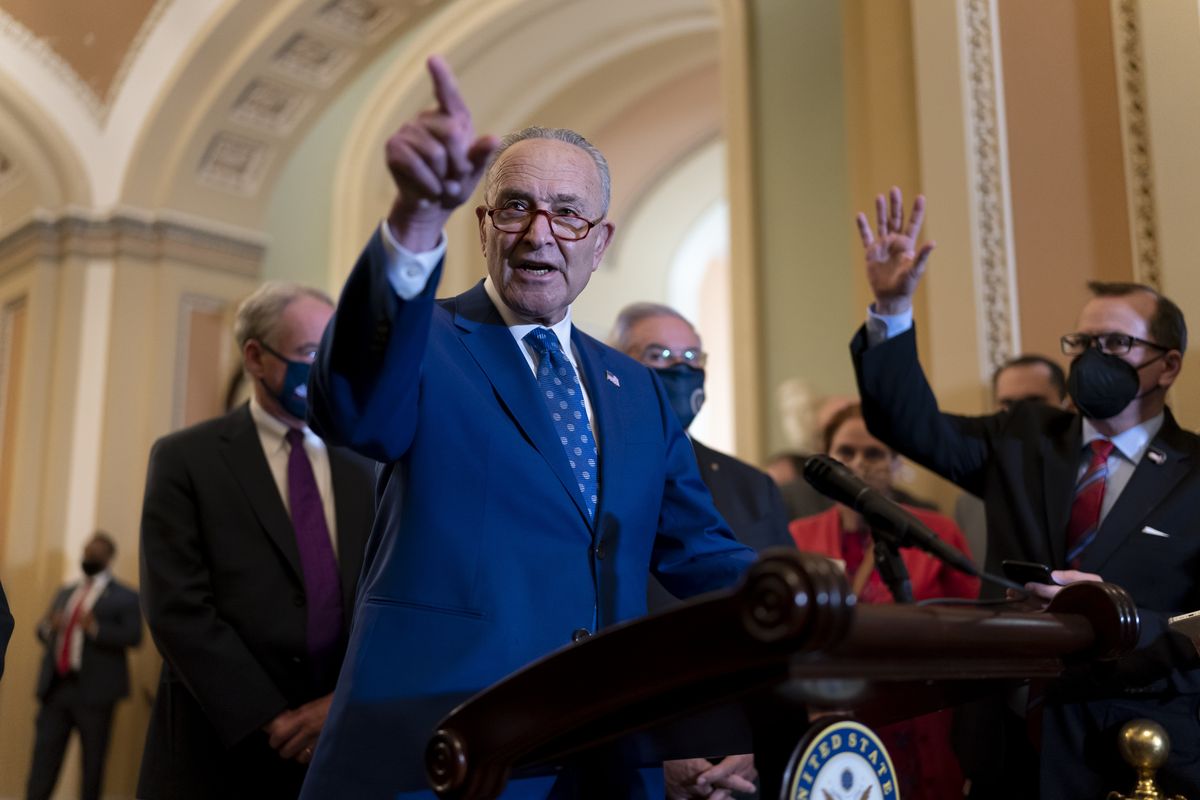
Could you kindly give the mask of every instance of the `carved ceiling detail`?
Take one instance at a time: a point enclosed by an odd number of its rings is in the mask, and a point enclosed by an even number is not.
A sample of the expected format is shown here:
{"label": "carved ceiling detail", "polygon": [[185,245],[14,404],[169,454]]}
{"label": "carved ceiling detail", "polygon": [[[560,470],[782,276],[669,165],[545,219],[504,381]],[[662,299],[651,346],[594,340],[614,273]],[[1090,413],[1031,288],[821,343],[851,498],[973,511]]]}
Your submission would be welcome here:
{"label": "carved ceiling detail", "polygon": [[317,106],[319,98],[345,76],[365,50],[404,23],[411,23],[435,10],[428,0],[332,0],[317,7],[309,17],[297,20],[262,68],[247,77],[244,87],[237,94],[224,124],[214,133],[197,167],[197,181],[207,186],[244,195],[256,194],[275,153],[311,110]]}

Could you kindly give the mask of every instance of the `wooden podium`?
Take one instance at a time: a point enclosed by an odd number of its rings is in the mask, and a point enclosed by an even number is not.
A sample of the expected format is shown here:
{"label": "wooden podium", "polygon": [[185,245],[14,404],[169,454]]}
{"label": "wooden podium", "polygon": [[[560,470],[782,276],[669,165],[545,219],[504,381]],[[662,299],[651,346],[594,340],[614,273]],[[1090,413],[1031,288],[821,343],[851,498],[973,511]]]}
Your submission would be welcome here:
{"label": "wooden podium", "polygon": [[1083,583],[1064,588],[1046,612],[1014,612],[998,607],[857,605],[844,577],[832,562],[815,555],[779,550],[763,554],[735,588],[698,597],[678,608],[620,625],[540,659],[463,703],[442,720],[425,753],[427,775],[439,796],[459,800],[496,797],[511,775],[544,768],[607,743],[620,742],[623,752],[648,765],[672,758],[754,752],[764,799],[778,797],[786,760],[809,726],[809,712],[841,710],[871,727],[955,705],[1024,678],[1049,678],[1130,652],[1137,641],[1139,620],[1130,596],[1112,584]]}

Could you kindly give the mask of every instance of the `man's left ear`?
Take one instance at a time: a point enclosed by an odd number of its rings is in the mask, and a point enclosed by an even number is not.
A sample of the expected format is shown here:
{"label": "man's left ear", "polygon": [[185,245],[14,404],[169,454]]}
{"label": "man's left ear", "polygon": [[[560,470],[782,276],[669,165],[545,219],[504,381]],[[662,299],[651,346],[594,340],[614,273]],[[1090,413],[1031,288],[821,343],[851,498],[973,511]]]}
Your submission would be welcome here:
{"label": "man's left ear", "polygon": [[1182,367],[1182,353],[1177,350],[1170,350],[1163,356],[1164,369],[1160,375],[1158,382],[1165,387],[1169,387],[1177,379]]}
{"label": "man's left ear", "polygon": [[615,224],[607,220],[601,224],[596,226],[592,235],[597,236],[596,245],[594,251],[592,270],[593,272],[598,268],[603,257],[612,239],[615,229]]}
{"label": "man's left ear", "polygon": [[261,344],[257,341],[253,339],[248,339],[243,347],[243,364],[245,369],[252,377],[257,378],[261,377],[264,371],[262,364],[263,350]]}

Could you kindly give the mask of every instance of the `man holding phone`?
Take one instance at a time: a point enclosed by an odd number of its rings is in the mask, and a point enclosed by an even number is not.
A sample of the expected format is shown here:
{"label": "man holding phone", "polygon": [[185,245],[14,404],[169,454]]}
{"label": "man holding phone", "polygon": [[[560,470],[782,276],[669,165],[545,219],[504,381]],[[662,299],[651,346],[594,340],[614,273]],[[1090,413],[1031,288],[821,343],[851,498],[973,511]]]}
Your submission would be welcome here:
{"label": "man holding phone", "polygon": [[[1051,584],[1029,583],[1036,596],[1049,601],[1066,583],[1103,579],[1128,589],[1138,605],[1143,629],[1138,649],[1104,676],[1048,687],[1042,729],[1040,797],[1051,800],[1097,796],[1130,783],[1133,776],[1116,755],[1116,731],[1129,719],[1148,716],[1164,726],[1172,738],[1172,752],[1159,777],[1167,793],[1200,794],[1200,738],[1195,735],[1200,694],[1200,659],[1185,638],[1168,632],[1167,617],[1200,607],[1200,583],[1193,579],[1200,560],[1200,537],[1189,535],[1200,510],[1200,438],[1179,428],[1166,405],[1164,395],[1179,375],[1187,330],[1179,307],[1150,287],[1124,283],[1092,283],[1075,331],[1062,336],[1063,353],[1072,357],[1067,386],[1079,413],[1028,402],[983,418],[942,414],[917,360],[911,304],[934,244],[916,247],[926,205],[919,196],[906,223],[899,189],[876,199],[876,227],[858,215],[868,281],[875,300],[851,346],[866,419],[872,432],[897,450],[986,500],[989,537],[986,564],[993,573],[1006,558],[1051,566]],[[1011,786],[975,786],[971,797],[1012,796]],[[998,784],[1016,776],[1006,770]]]}

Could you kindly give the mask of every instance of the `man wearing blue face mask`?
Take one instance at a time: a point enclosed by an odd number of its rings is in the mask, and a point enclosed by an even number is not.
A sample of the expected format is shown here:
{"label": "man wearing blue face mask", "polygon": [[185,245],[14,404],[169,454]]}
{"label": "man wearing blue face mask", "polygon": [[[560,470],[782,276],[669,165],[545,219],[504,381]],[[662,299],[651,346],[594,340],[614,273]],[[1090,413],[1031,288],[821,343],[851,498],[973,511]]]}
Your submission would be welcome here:
{"label": "man wearing blue face mask", "polygon": [[[706,358],[698,332],[685,317],[669,306],[652,303],[635,303],[620,311],[610,339],[613,346],[653,370],[663,384],[672,407],[686,431],[703,406]],[[769,475],[744,462],[704,445],[689,435],[703,479],[712,494],[716,506],[740,542],[757,550],[774,546],[795,547],[787,529],[788,515],[781,493]],[[714,763],[700,758],[668,762],[665,767],[668,800],[696,797],[724,797],[729,790],[752,791],[753,761],[751,755],[734,755]],[[653,577],[648,583],[648,610],[655,613],[678,601]]]}
{"label": "man wearing blue face mask", "polygon": [[160,438],[151,452],[142,517],[141,588],[146,619],[165,663],[147,737],[137,795],[143,798],[296,798],[324,722],[346,645],[350,617],[373,509],[373,464],[350,451],[328,446],[306,426],[308,373],[321,336],[333,312],[332,300],[320,291],[289,283],[269,282],[245,300],[238,310],[234,331],[251,389],[250,400],[226,415]]}
{"label": "man wearing blue face mask", "polygon": [[[868,281],[875,300],[851,346],[866,419],[872,433],[899,451],[985,500],[988,532],[987,570],[999,573],[1003,559],[1038,562],[1050,567],[1055,585],[1027,584],[1036,595],[1047,601],[1067,583],[1101,579],[1128,589],[1138,606],[1142,629],[1138,649],[1130,656],[1047,688],[1044,697],[1027,718],[1041,737],[1040,797],[1044,800],[1076,800],[1131,786],[1134,776],[1117,755],[1117,732],[1126,721],[1145,716],[1164,726],[1171,738],[1172,752],[1157,778],[1166,794],[1200,794],[1200,738],[1195,734],[1200,700],[1200,660],[1188,639],[1166,629],[1167,617],[1200,608],[1200,538],[1193,529],[1200,510],[1200,438],[1178,427],[1164,397],[1180,373],[1187,336],[1183,315],[1174,303],[1149,287],[1130,283],[1093,283],[1074,332],[1062,337],[1062,351],[1073,358],[1066,385],[1079,413],[1039,403],[1021,403],[991,416],[965,417],[941,413],[917,360],[911,303],[933,246],[917,247],[925,200],[919,196],[906,223],[898,188],[888,197],[877,197],[875,226],[858,215]],[[1030,796],[1020,784],[1020,769],[998,769],[996,782],[973,784],[970,798]],[[997,752],[993,763],[1003,764],[1006,755]]]}
{"label": "man wearing blue face mask", "polygon": [[[620,311],[610,339],[613,346],[653,370],[663,384],[670,403],[685,431],[690,427],[704,402],[705,366],[707,355],[703,350],[699,335],[689,321],[671,307],[653,303],[635,303]],[[733,457],[709,448],[689,435],[704,480],[713,496],[716,507],[729,524],[738,540],[756,550],[772,546],[794,547],[787,529],[787,512],[778,488],[767,474]],[[649,611],[660,610],[673,602],[673,598],[655,581],[651,581]]]}

